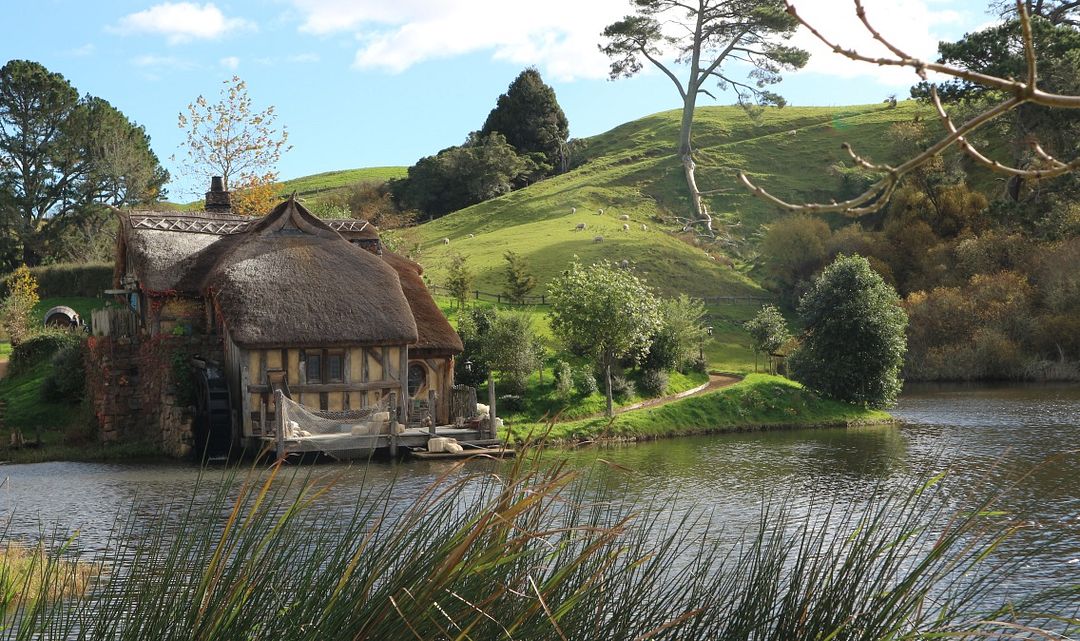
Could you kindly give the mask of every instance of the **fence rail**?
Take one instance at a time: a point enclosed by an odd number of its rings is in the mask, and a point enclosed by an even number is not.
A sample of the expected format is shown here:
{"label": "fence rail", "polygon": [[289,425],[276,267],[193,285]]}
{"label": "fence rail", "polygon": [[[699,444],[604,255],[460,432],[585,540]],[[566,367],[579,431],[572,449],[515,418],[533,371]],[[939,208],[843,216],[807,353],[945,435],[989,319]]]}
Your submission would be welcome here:
{"label": "fence rail", "polygon": [[[472,300],[493,302],[501,304],[528,306],[547,306],[546,295],[532,296],[525,296],[522,301],[513,301],[507,294],[486,292],[478,290],[469,291],[469,296]],[[764,303],[773,302],[772,298],[760,296],[707,296],[699,298],[707,305],[718,304],[750,303],[759,302]],[[451,295],[450,290],[444,286],[432,284],[428,288],[433,292]]]}

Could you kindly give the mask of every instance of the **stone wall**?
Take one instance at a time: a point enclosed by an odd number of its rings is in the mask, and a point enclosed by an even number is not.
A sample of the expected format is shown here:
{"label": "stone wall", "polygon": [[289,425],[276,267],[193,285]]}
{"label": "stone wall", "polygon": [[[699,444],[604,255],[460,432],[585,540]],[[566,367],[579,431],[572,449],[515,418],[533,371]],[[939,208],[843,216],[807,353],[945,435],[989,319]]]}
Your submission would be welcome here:
{"label": "stone wall", "polygon": [[97,420],[100,440],[106,443],[141,443],[155,447],[171,456],[184,457],[193,453],[194,408],[184,396],[193,389],[190,381],[177,380],[175,375],[183,371],[190,357],[197,354],[213,360],[223,360],[220,337],[203,335],[189,336],[158,335],[153,337],[92,337],[88,339],[87,368],[87,392]]}

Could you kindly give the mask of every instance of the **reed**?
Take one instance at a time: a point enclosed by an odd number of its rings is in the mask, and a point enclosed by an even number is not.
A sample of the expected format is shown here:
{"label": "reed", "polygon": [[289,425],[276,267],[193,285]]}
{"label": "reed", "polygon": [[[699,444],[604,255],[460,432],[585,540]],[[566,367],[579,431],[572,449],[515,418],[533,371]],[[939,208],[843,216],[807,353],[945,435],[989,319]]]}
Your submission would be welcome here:
{"label": "reed", "polygon": [[1025,558],[997,559],[991,550],[1013,531],[1010,521],[982,502],[960,512],[948,507],[936,478],[908,494],[878,493],[865,508],[817,506],[826,518],[803,517],[783,499],[765,501],[757,523],[736,545],[725,544],[707,511],[675,515],[659,497],[653,505],[624,504],[619,471],[603,466],[578,470],[526,456],[512,463],[458,465],[418,496],[402,496],[394,486],[367,487],[345,513],[329,508],[325,497],[336,491],[334,474],[318,468],[233,471],[219,479],[202,478],[186,502],[161,510],[152,518],[120,517],[102,563],[111,571],[94,583],[87,598],[62,600],[26,599],[12,613],[2,638],[207,640],[214,639],[477,639],[619,640],[624,639],[828,639],[1061,638],[1078,629],[1076,585],[1021,602],[984,606],[1003,575],[1020,570]]}

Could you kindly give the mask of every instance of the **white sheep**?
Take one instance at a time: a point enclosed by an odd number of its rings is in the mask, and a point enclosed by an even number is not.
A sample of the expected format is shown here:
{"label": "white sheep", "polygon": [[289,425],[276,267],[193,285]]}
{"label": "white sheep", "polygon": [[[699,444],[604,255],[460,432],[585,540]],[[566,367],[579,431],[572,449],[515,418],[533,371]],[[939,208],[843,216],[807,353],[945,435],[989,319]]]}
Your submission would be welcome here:
{"label": "white sheep", "polygon": [[604,211],[601,207],[597,212],[598,215],[603,215]]}
{"label": "white sheep", "polygon": [[595,237],[594,238],[594,243],[601,243],[604,241],[604,237],[602,236],[597,236]]}
{"label": "white sheep", "polygon": [[576,207],[572,207],[571,210],[571,215],[576,214]]}
{"label": "white sheep", "polygon": [[627,232],[630,230],[630,226],[627,224],[623,224],[622,227],[622,231]]}
{"label": "white sheep", "polygon": [[648,227],[646,224],[642,224],[641,226],[641,230],[644,231],[648,231]]}
{"label": "white sheep", "polygon": [[467,238],[474,238],[474,234],[471,233],[467,235]]}
{"label": "white sheep", "polygon": [[444,237],[441,242],[443,243],[441,244],[447,245],[450,243],[450,239]]}
{"label": "white sheep", "polygon": [[575,230],[579,231],[583,231],[588,228],[586,223],[578,223],[575,228]]}
{"label": "white sheep", "polygon": [[793,136],[797,135],[798,131],[797,129],[794,129],[787,132],[789,136]]}
{"label": "white sheep", "polygon": [[630,220],[630,219],[629,215],[624,214],[619,216],[619,220],[626,221]]}

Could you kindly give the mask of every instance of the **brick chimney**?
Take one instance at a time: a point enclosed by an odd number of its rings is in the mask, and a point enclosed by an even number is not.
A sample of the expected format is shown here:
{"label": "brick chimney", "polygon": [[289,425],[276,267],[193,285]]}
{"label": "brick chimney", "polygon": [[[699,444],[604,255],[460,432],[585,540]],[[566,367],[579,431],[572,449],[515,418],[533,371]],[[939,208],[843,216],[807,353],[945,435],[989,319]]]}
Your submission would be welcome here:
{"label": "brick chimney", "polygon": [[205,197],[205,211],[216,213],[231,213],[231,205],[230,192],[225,190],[222,177],[218,176],[213,176],[211,182],[210,191],[206,192]]}

